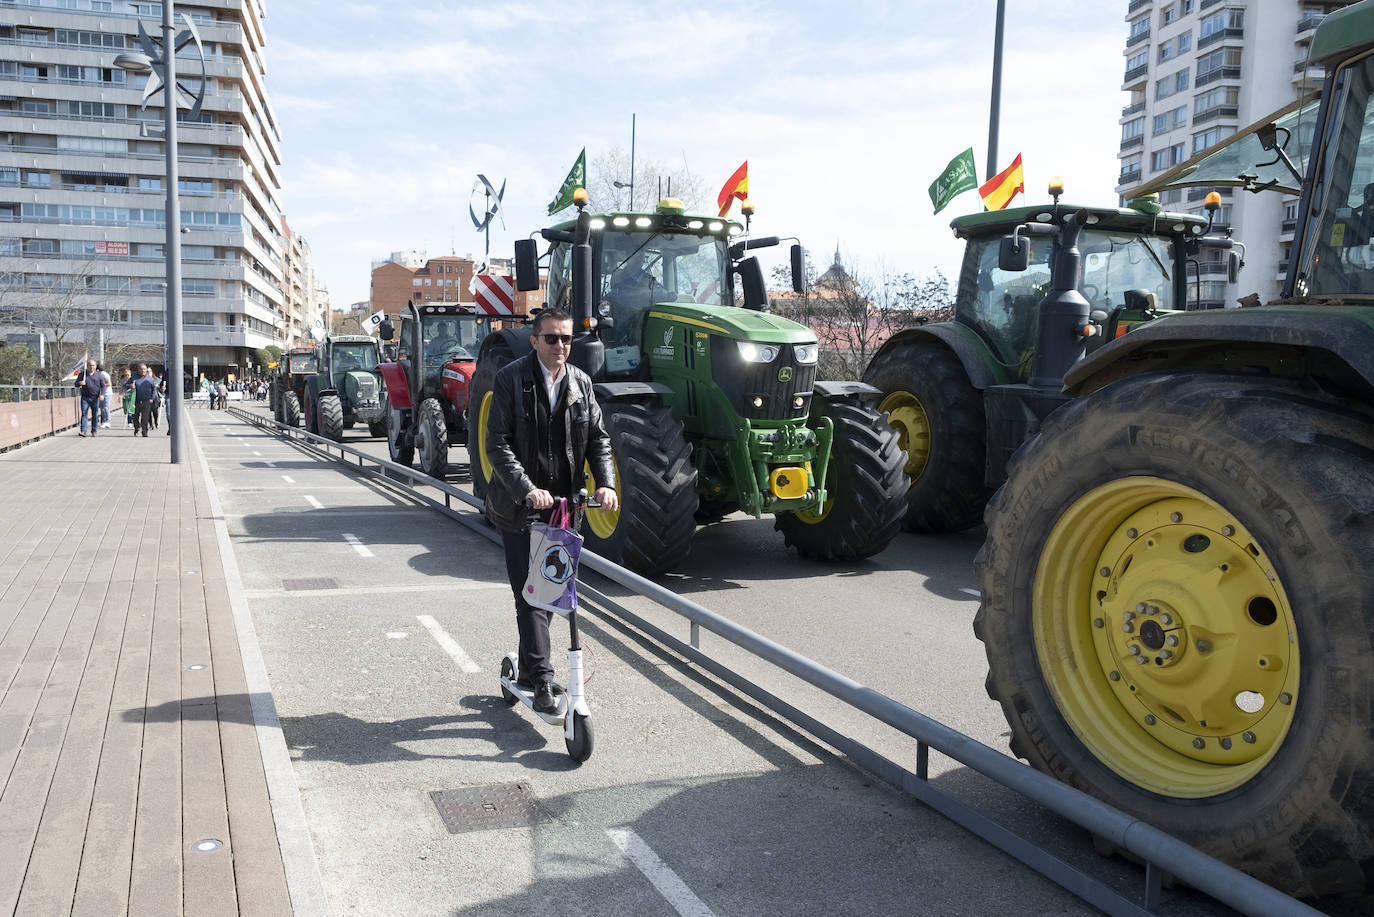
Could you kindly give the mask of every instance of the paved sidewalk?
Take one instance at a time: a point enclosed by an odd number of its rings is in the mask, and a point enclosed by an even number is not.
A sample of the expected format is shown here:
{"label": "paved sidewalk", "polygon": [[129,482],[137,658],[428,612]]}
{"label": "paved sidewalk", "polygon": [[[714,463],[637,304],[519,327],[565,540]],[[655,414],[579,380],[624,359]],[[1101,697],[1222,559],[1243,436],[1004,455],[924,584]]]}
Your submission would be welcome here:
{"label": "paved sidewalk", "polygon": [[[213,514],[195,438],[190,435],[182,464],[171,466],[165,428],[143,438],[116,427],[90,439],[68,432],[0,456],[0,696],[0,914],[267,914],[291,914],[286,876]],[[222,845],[206,853],[195,849],[211,839]]]}

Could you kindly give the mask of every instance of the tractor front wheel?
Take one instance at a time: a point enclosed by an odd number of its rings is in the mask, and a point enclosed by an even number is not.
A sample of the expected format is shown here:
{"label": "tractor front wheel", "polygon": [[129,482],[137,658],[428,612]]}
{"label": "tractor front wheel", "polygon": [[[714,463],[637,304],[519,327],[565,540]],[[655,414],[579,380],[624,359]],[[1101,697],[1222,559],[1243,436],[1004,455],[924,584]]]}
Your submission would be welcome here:
{"label": "tractor front wheel", "polygon": [[[697,473],[691,461],[691,447],[686,439],[683,424],[664,406],[640,402],[610,402],[603,407],[604,422],[611,441],[618,506],[615,512],[588,510],[584,530],[588,546],[598,554],[648,577],[680,565],[689,553],[698,502],[695,490]],[[585,486],[590,494],[595,485],[588,467]]]}
{"label": "tractor front wheel", "polygon": [[975,565],[984,599],[973,625],[989,659],[988,690],[1009,719],[1012,751],[1036,767],[1296,896],[1361,892],[1374,872],[1374,754],[1370,753],[1374,713],[1374,568],[1374,435],[1368,411],[1297,383],[1209,373],[1158,373],[1123,380],[1071,402],[1052,415],[1012,462],[1008,481],[989,504],[987,539]]}
{"label": "tractor front wheel", "polygon": [[326,394],[319,396],[317,403],[317,420],[316,425],[321,436],[336,442],[342,441],[343,425],[343,415],[341,403],[337,395]]}
{"label": "tractor front wheel", "polygon": [[942,343],[933,339],[918,339],[891,348],[875,358],[862,379],[885,393],[878,409],[887,412],[890,424],[899,432],[900,446],[907,454],[904,470],[910,481],[903,527],[913,532],[942,533],[958,531],[978,524],[992,489],[985,486],[986,438],[983,396],[972,385],[960,360]]}
{"label": "tractor front wheel", "polygon": [[375,438],[385,437],[387,433],[387,423],[385,418],[379,420],[367,423],[369,436]]}
{"label": "tractor front wheel", "polygon": [[774,528],[782,533],[788,546],[795,547],[803,556],[824,560],[853,560],[871,556],[885,549],[899,532],[906,507],[905,497],[908,481],[903,470],[903,452],[898,443],[898,434],[888,423],[884,415],[857,401],[839,400],[816,407],[833,421],[834,435],[826,480],[827,498],[824,505],[812,511],[777,513]]}
{"label": "tractor front wheel", "polygon": [[420,468],[425,474],[441,480],[445,478],[448,465],[448,438],[442,407],[436,399],[428,398],[421,403],[418,412],[415,439],[415,448],[418,454]]}
{"label": "tractor front wheel", "polygon": [[291,391],[282,393],[281,403],[282,422],[290,427],[300,427],[302,418],[302,409],[299,401],[295,393]]}
{"label": "tractor front wheel", "polygon": [[412,465],[415,451],[413,442],[409,437],[409,410],[393,407],[388,404],[385,423],[389,457],[392,462],[408,467]]}

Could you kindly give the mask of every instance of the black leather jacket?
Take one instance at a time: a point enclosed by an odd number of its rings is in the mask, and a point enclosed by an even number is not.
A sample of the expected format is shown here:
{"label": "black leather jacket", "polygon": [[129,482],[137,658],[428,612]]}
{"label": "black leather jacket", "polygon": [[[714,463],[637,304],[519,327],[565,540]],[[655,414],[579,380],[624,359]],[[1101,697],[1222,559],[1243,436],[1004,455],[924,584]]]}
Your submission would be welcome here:
{"label": "black leather jacket", "polygon": [[[492,524],[502,531],[520,531],[526,524],[525,498],[536,487],[525,470],[537,464],[535,398],[547,398],[536,353],[530,352],[502,368],[494,378],[485,452],[494,472],[485,497],[486,512]],[[573,365],[565,365],[568,381],[564,417],[567,447],[564,453],[574,481],[580,481],[584,460],[589,463],[597,486],[614,487],[610,442],[589,376]]]}

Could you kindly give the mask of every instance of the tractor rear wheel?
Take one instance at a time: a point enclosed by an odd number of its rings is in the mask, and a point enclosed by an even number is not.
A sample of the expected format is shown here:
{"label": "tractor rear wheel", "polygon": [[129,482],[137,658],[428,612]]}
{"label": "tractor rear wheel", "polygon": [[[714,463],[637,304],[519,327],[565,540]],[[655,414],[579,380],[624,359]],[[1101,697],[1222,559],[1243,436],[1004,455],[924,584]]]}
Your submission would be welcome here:
{"label": "tractor rear wheel", "polygon": [[878,409],[887,412],[890,424],[899,432],[901,448],[907,453],[905,472],[910,480],[904,526],[909,531],[931,533],[955,532],[978,524],[992,489],[985,485],[986,441],[984,404],[981,393],[973,387],[961,362],[944,344],[933,339],[919,339],[896,346],[875,358],[862,379],[885,393]]}
{"label": "tractor rear wheel", "polygon": [[385,418],[379,420],[367,423],[369,436],[374,438],[385,437],[387,433],[387,423]]}
{"label": "tractor rear wheel", "polygon": [[1369,412],[1294,382],[1181,371],[1128,378],[1057,410],[1012,461],[1008,480],[989,505],[987,539],[975,565],[984,598],[973,627],[988,654],[988,694],[1001,703],[1012,730],[1011,750],[1036,767],[1294,895],[1359,893],[1374,873],[1374,756],[1369,753],[1374,716],[1374,568],[1374,435]]}
{"label": "tractor rear wheel", "polygon": [[306,432],[319,435],[316,399],[308,386],[305,393],[305,400],[302,406],[302,416]]}
{"label": "tractor rear wheel", "polygon": [[413,464],[415,451],[413,441],[408,438],[409,410],[393,407],[388,404],[385,423],[389,457],[392,462],[408,467]]}
{"label": "tractor rear wheel", "polygon": [[497,339],[490,344],[481,355],[469,389],[467,416],[469,458],[474,496],[484,500],[492,473],[492,466],[486,454],[487,436],[487,420],[490,414],[492,390],[496,373],[514,358],[508,346],[504,341]]}
{"label": "tractor rear wheel", "polygon": [[448,464],[448,437],[442,407],[436,399],[428,398],[421,402],[417,417],[415,436],[415,449],[418,455],[420,469],[426,474],[440,480],[445,480]]}
{"label": "tractor rear wheel", "polygon": [[320,435],[328,439],[338,442],[342,441],[343,423],[343,416],[341,403],[337,395],[325,394],[318,397],[317,419],[316,425]]}
{"label": "tractor rear wheel", "polygon": [[[587,511],[583,533],[591,549],[614,562],[650,577],[679,565],[689,553],[698,502],[695,490],[697,474],[682,422],[674,418],[668,408],[655,404],[621,401],[603,405],[603,416],[612,446],[618,508],[616,512]],[[595,485],[587,468],[586,486],[590,494]]]}
{"label": "tractor rear wheel", "polygon": [[905,497],[908,481],[903,471],[903,454],[896,434],[882,414],[855,400],[839,400],[816,406],[833,422],[834,436],[826,479],[827,499],[824,506],[815,511],[777,513],[774,528],[782,533],[788,546],[796,547],[803,556],[825,560],[852,560],[868,557],[885,549],[900,530],[906,508]]}
{"label": "tractor rear wheel", "polygon": [[290,427],[300,427],[302,418],[302,409],[299,401],[295,393],[291,391],[283,392],[281,399],[282,422]]}
{"label": "tractor rear wheel", "polygon": [[271,397],[273,419],[279,422],[284,422],[282,407],[282,399],[279,397],[275,397],[275,393],[273,393],[274,397]]}

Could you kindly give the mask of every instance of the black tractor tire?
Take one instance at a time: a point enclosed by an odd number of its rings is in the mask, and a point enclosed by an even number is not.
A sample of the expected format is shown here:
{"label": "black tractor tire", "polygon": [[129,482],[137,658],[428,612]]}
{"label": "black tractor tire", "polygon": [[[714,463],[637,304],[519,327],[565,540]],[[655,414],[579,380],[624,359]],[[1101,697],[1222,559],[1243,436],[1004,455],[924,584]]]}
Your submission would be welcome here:
{"label": "black tractor tire", "polygon": [[408,467],[413,464],[415,451],[413,440],[409,438],[410,409],[395,408],[388,404],[385,423],[389,457],[392,462]]}
{"label": "black tractor tire", "polygon": [[337,395],[325,394],[319,396],[317,400],[317,415],[316,426],[320,435],[336,442],[342,441],[343,427],[343,415],[341,403]]}
{"label": "black tractor tire", "polygon": [[698,502],[695,490],[697,475],[682,422],[674,418],[669,408],[645,402],[615,401],[602,406],[605,425],[611,441],[617,480],[615,484],[619,505],[615,514],[605,514],[589,509],[582,532],[590,549],[610,560],[649,577],[679,566],[689,554]]}
{"label": "black tractor tire", "polygon": [[428,398],[421,402],[418,412],[415,435],[415,451],[419,461],[419,468],[426,474],[442,481],[446,478],[448,463],[448,436],[442,406],[437,399]]}
{"label": "black tractor tire", "polygon": [[[987,538],[975,564],[983,599],[973,627],[988,656],[988,694],[1001,704],[1011,728],[1011,751],[1036,767],[1292,895],[1367,894],[1374,872],[1374,579],[1374,417],[1363,407],[1295,382],[1182,370],[1124,379],[1059,408],[1012,460],[1008,479],[988,505]],[[1152,621],[1177,628],[1176,656],[1145,645]]]}
{"label": "black tractor tire", "polygon": [[307,386],[304,402],[302,406],[302,415],[305,431],[309,433],[318,435],[319,431],[318,424],[318,418],[317,399],[312,391]]}
{"label": "black tractor tire", "polygon": [[281,401],[282,422],[291,427],[300,427],[302,419],[302,409],[299,401],[295,393],[291,391],[287,391],[282,394]]}
{"label": "black tractor tire", "polygon": [[490,464],[486,457],[486,430],[485,419],[490,409],[490,400],[495,374],[515,358],[506,343],[498,339],[492,342],[481,354],[470,386],[467,410],[467,424],[470,467],[474,496],[484,500],[492,472]]}
{"label": "black tractor tire", "polygon": [[869,557],[885,549],[899,532],[906,507],[905,498],[908,482],[903,470],[904,454],[898,443],[898,435],[883,414],[855,400],[840,400],[818,405],[813,409],[826,413],[835,427],[827,479],[828,505],[819,513],[782,512],[775,515],[775,529],[783,534],[785,543],[809,559],[849,561]]}
{"label": "black tractor tire", "polygon": [[899,431],[900,445],[907,455],[905,471],[911,482],[907,496],[908,507],[903,522],[905,530],[926,533],[950,533],[980,524],[984,508],[994,489],[985,485],[986,441],[984,397],[971,383],[962,363],[941,341],[920,338],[891,348],[873,359],[862,380],[880,389],[885,394],[878,408],[889,413],[889,423]]}
{"label": "black tractor tire", "polygon": [[731,501],[722,501],[699,499],[697,511],[694,515],[695,522],[700,525],[714,524],[721,521],[728,515],[739,510],[739,505]]}
{"label": "black tractor tire", "polygon": [[271,400],[273,419],[278,422],[283,422],[282,399],[276,396],[274,392],[270,394]]}
{"label": "black tractor tire", "polygon": [[387,434],[387,423],[385,418],[379,420],[367,423],[368,431],[370,437],[377,438],[384,438]]}
{"label": "black tractor tire", "polygon": [[346,431],[352,429],[355,425],[355,421],[351,420],[344,420],[342,423],[342,429]]}

